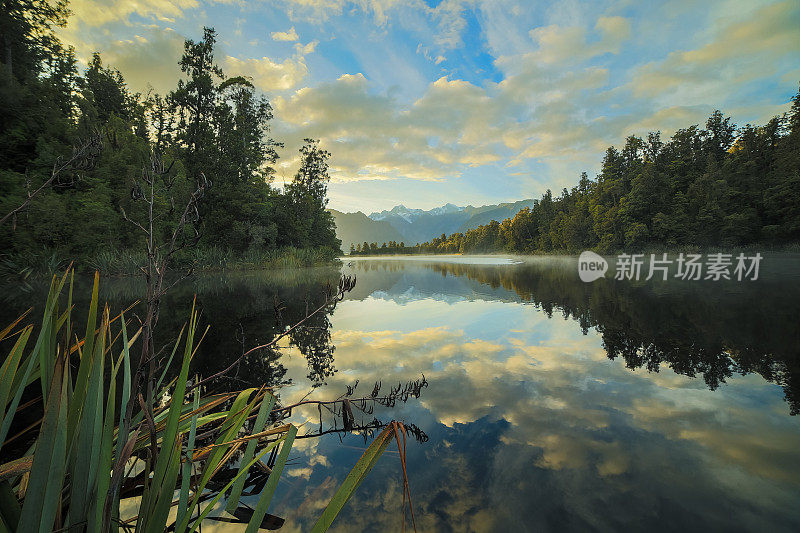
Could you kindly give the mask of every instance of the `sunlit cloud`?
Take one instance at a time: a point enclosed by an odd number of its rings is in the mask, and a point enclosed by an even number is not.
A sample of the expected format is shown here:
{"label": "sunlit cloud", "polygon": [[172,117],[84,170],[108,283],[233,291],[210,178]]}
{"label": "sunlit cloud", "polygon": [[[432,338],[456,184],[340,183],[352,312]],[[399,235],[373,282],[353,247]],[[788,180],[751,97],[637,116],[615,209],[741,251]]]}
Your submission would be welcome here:
{"label": "sunlit cloud", "polygon": [[293,25],[288,31],[284,32],[271,32],[271,38],[276,41],[298,41],[299,39],[298,35]]}
{"label": "sunlit cloud", "polygon": [[[617,2],[532,4],[519,1],[445,0],[432,7],[422,0],[265,0],[258,9],[243,3],[152,0],[108,5],[92,0],[77,0],[70,5],[74,13],[62,34],[84,64],[93,51],[101,51],[107,63],[120,69],[135,90],[168,91],[180,76],[177,66],[183,38],[199,39],[202,25],[214,25],[219,35],[217,58],[227,74],[248,76],[273,103],[275,114],[272,134],[287,146],[281,153],[279,180],[293,176],[299,162],[295,155],[306,137],[318,138],[332,154],[332,208],[340,201],[353,204],[348,183],[372,192],[364,209],[385,209],[415,183],[437,183],[436,191],[457,187],[460,195],[476,205],[533,196],[574,183],[581,171],[596,172],[606,146],[623,143],[625,137],[660,130],[665,137],[679,128],[702,123],[714,108],[728,112],[739,124],[763,122],[786,109],[800,77],[800,43],[796,29],[800,23],[800,7],[793,0],[748,2],[719,0],[703,4],[681,2],[660,6],[640,6]],[[443,196],[418,199],[422,208],[450,200]]]}
{"label": "sunlit cloud", "polygon": [[[230,75],[242,75],[252,79],[256,87],[266,91],[284,91],[295,88],[306,78],[308,71],[304,54],[297,54],[293,57],[288,58],[281,62],[276,62],[267,57],[241,59],[231,56],[226,56],[224,60],[225,71]],[[306,48],[302,48],[300,52],[306,52]]]}
{"label": "sunlit cloud", "polygon": [[100,26],[117,21],[128,22],[129,18],[134,15],[142,17],[151,17],[161,22],[174,23],[176,18],[181,17],[186,10],[199,8],[198,0],[145,0],[134,2],[108,2],[101,0],[72,0],[69,5],[75,19],[90,26]]}
{"label": "sunlit cloud", "polygon": [[781,63],[789,57],[796,58],[800,53],[800,40],[797,29],[800,24],[800,10],[795,2],[790,0],[762,7],[745,20],[733,22],[720,28],[711,42],[694,49],[670,52],[664,60],[646,63],[634,69],[631,84],[634,94],[638,97],[655,97],[668,95],[674,103],[706,103],[714,95],[726,90],[726,85],[739,86],[758,80],[778,75]]}

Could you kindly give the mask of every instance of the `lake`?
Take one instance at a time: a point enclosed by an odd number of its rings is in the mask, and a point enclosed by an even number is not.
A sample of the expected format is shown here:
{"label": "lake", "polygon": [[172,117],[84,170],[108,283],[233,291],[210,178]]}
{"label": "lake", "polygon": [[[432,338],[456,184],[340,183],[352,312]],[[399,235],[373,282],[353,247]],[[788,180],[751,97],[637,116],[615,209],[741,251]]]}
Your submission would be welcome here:
{"label": "lake", "polygon": [[[357,276],[355,289],[283,340],[279,350],[249,356],[223,386],[240,388],[265,383],[277,386],[283,406],[305,399],[333,400],[353,389],[351,398],[370,396],[379,381],[381,397],[399,384],[417,381],[420,395],[355,416],[357,422],[401,420],[416,430],[408,445],[408,470],[418,531],[652,531],[699,530],[800,531],[800,418],[800,349],[800,255],[765,255],[757,281],[616,280],[609,277],[586,284],[579,279],[576,258],[434,257],[344,259],[342,267],[201,275],[177,288],[163,301],[158,340],[166,345],[188,315],[194,293],[210,330],[198,352],[196,370],[208,375],[225,367],[245,349],[268,341],[321,303],[326,285],[335,285],[340,273]],[[322,411],[322,436],[297,440],[270,512],[288,519],[282,531],[307,531],[368,443],[363,435],[341,434],[342,420]],[[398,531],[401,526],[402,488],[398,453],[391,446],[334,523],[335,531]],[[101,294],[116,310],[135,299],[142,289],[139,280],[102,280]],[[290,421],[303,424],[300,435],[320,431],[320,410],[313,404],[294,409]],[[29,302],[29,294],[7,295],[1,318],[7,319]],[[240,526],[207,523],[207,531],[239,531]],[[82,279],[76,290],[88,293],[88,282]]]}

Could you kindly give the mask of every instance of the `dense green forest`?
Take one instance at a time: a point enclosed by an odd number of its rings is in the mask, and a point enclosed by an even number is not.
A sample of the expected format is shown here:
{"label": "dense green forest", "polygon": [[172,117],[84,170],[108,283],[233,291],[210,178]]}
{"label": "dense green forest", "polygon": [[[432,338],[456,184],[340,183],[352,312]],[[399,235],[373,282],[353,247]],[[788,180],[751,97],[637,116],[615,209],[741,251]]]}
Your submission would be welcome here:
{"label": "dense green forest", "polygon": [[350,251],[354,254],[397,253],[468,253],[497,252],[530,253],[575,252],[590,249],[608,253],[621,250],[640,250],[657,247],[684,247],[744,246],[756,244],[781,245],[800,242],[800,96],[798,92],[788,114],[772,118],[766,125],[737,127],[719,111],[713,113],[703,129],[695,125],[677,131],[668,142],[663,142],[659,132],[649,133],[646,139],[629,135],[622,149],[608,148],[603,159],[601,172],[594,181],[583,172],[577,185],[555,197],[549,189],[534,205],[501,222],[494,221],[462,233],[447,235],[410,247],[393,243],[365,243]]}
{"label": "dense green forest", "polygon": [[118,267],[126,256],[135,271],[145,238],[133,222],[146,220],[147,172],[163,168],[162,188],[156,191],[155,233],[166,235],[198,182],[204,183],[203,196],[192,211],[185,237],[189,243],[175,258],[188,263],[223,263],[243,258],[255,263],[291,250],[296,257],[330,261],[340,253],[332,217],[326,210],[329,154],[309,138],[301,150],[301,167],[291,183],[281,190],[270,185],[281,144],[268,137],[273,108],[246,77],[226,77],[214,60],[215,31],[206,27],[201,41],[186,40],[184,52],[175,66],[183,77],[169,94],[135,93],[128,89],[122,73],[105,63],[97,52],[81,74],[74,50],[58,41],[55,31],[66,24],[68,13],[66,2],[12,3],[0,16],[3,37],[0,76],[0,190],[0,238],[5,266],[22,269],[79,258],[84,265]]}
{"label": "dense green forest", "polygon": [[376,242],[370,243],[365,241],[365,242],[350,246],[349,255],[375,255],[388,254],[407,253],[412,252],[415,248],[407,248],[404,242],[395,242],[397,241],[384,242],[380,245]]}

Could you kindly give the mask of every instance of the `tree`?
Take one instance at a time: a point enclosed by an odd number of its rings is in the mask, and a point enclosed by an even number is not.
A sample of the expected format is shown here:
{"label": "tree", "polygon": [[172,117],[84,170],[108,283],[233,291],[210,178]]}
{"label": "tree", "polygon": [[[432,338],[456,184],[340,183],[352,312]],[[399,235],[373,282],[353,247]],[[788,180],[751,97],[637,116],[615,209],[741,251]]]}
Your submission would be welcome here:
{"label": "tree", "polygon": [[177,89],[170,94],[170,98],[176,107],[179,117],[177,142],[186,149],[187,167],[191,172],[196,167],[206,163],[204,155],[208,153],[203,149],[213,145],[213,120],[216,92],[215,79],[223,79],[222,69],[215,64],[213,52],[216,36],[214,29],[205,27],[203,39],[197,43],[190,39],[185,40],[184,53],[179,63],[181,70],[187,76],[186,80],[179,80]]}
{"label": "tree", "polygon": [[730,117],[724,117],[721,111],[715,110],[706,122],[706,130],[704,133],[704,142],[708,151],[719,161],[732,145],[735,139],[736,127],[731,122]]}
{"label": "tree", "polygon": [[46,59],[55,56],[60,50],[60,44],[54,33],[54,28],[65,26],[69,13],[67,0],[58,0],[54,2],[47,0],[5,0],[0,11],[0,33],[2,40],[3,53],[1,58],[8,76],[15,76],[18,81],[39,73],[46,64]]}
{"label": "tree", "polygon": [[97,116],[97,120],[104,123],[114,114],[125,119],[129,118],[128,111],[128,95],[123,76],[118,70],[103,67],[100,55],[95,52],[84,76],[86,89],[85,94],[92,99]]}
{"label": "tree", "polygon": [[286,193],[291,203],[291,224],[296,230],[293,244],[300,247],[313,246],[333,246],[337,251],[341,243],[335,234],[335,224],[332,216],[326,209],[328,201],[327,196],[327,185],[330,179],[328,160],[331,154],[319,147],[319,140],[305,139],[304,144],[300,149],[300,166],[291,184],[286,186]]}
{"label": "tree", "polygon": [[574,252],[590,248],[610,253],[625,249],[637,250],[654,245],[678,246],[743,245],[761,241],[796,242],[800,235],[800,97],[799,91],[788,117],[775,117],[763,126],[746,126],[740,130],[718,110],[706,122],[704,130],[695,125],[678,130],[669,141],[663,142],[659,132],[650,132],[644,140],[635,136],[628,136],[621,151],[611,147],[606,150],[597,180],[592,182],[584,172],[573,189],[564,189],[557,199],[549,189],[528,209],[523,209],[512,218],[447,236],[442,235],[420,245],[421,249],[435,253],[455,251],[470,252],[503,251],[526,253],[559,251]]}

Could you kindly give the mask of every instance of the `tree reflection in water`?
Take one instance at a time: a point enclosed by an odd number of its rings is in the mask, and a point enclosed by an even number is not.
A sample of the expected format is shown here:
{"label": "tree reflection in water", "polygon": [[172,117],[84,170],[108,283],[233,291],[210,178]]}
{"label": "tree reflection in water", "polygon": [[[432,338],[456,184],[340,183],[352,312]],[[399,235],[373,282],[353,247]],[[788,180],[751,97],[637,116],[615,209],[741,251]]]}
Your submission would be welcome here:
{"label": "tree reflection in water", "polygon": [[[428,268],[440,281],[431,281],[431,287],[418,286],[417,290],[443,291],[441,279],[449,276],[466,278],[479,284],[471,288],[471,295],[531,303],[551,317],[557,313],[577,321],[585,334],[591,327],[600,332],[609,359],[623,359],[628,368],[655,371],[664,363],[681,375],[702,377],[712,391],[734,374],[756,373],[783,388],[791,415],[800,411],[800,291],[795,257],[765,257],[762,278],[755,282],[621,281],[606,278],[590,283],[580,282],[573,258],[529,260],[517,265],[474,265],[436,260],[414,262],[416,267]],[[205,322],[212,326],[196,356],[197,372],[207,376],[221,370],[250,347],[266,343],[324,301],[326,286],[338,283],[339,268],[322,268],[245,273],[199,274],[193,283],[184,283],[166,296],[157,330],[157,347],[173,343],[196,294]],[[286,337],[307,360],[311,387],[321,386],[337,371],[334,361],[335,347],[331,338],[331,319],[336,307],[335,301]],[[279,349],[266,349],[247,355],[227,379],[238,386],[278,385],[287,383]],[[352,270],[362,278],[349,298],[365,298],[377,287],[384,288],[401,279],[408,265],[402,260],[353,261]],[[141,295],[141,280],[124,278],[103,284],[101,298],[122,309]],[[1,318],[15,317],[34,299],[29,292],[16,295],[7,292]],[[88,293],[76,287],[75,295]]]}
{"label": "tree reflection in water", "polygon": [[[204,319],[212,327],[196,357],[198,373],[212,375],[227,367],[231,362],[254,346],[266,344],[326,302],[330,286],[336,286],[339,280],[339,270],[334,268],[313,269],[234,274],[228,273],[217,276],[200,276],[193,286],[186,286],[172,294],[167,304],[171,316],[181,316],[179,307],[191,299],[191,292],[195,291]],[[336,372],[334,361],[335,347],[331,341],[331,317],[336,307],[337,301],[326,303],[322,310],[309,317],[302,326],[290,332],[280,344],[293,346],[307,359],[309,380],[314,387],[325,384],[325,380]],[[286,370],[281,361],[281,348],[276,346],[249,353],[218,385],[239,387],[286,384]],[[162,333],[175,332],[177,324],[167,326],[162,324]]]}
{"label": "tree reflection in water", "polygon": [[[208,376],[220,371],[251,347],[268,343],[278,334],[305,317],[308,310],[317,309],[326,299],[326,289],[339,283],[340,269],[333,267],[253,272],[228,272],[201,274],[176,286],[163,299],[156,334],[156,348],[162,357],[167,357],[196,296],[202,319],[210,328],[194,359],[193,372]],[[314,387],[321,385],[336,372],[330,318],[336,307],[336,302],[331,302],[286,337],[281,344],[295,347],[308,360],[308,377]],[[239,366],[214,385],[223,389],[265,385],[270,386],[285,384],[286,369],[280,360],[281,356],[279,347],[256,351],[243,358]],[[126,308],[143,294],[145,284],[137,277],[110,279],[101,284],[100,300],[108,303],[115,312]],[[48,280],[36,280],[24,290],[6,291],[4,295],[5,304],[0,312],[0,318],[8,322],[34,302],[44,301],[38,293],[47,294]],[[80,277],[75,280],[76,315],[80,321],[86,318],[79,314],[89,304],[80,300],[84,294],[89,294],[88,277]],[[136,316],[141,306],[135,306],[129,316]]]}
{"label": "tree reflection in water", "polygon": [[[710,389],[714,390],[734,374],[756,373],[782,387],[791,415],[800,412],[800,324],[798,317],[800,303],[800,287],[795,272],[781,272],[779,266],[769,270],[757,282],[621,281],[605,278],[588,284],[579,280],[575,261],[566,257],[546,260],[530,260],[518,265],[479,266],[459,263],[441,262],[421,263],[442,276],[466,277],[485,286],[473,289],[479,298],[482,289],[505,289],[507,298],[530,303],[542,310],[550,317],[557,313],[578,321],[585,335],[591,327],[601,333],[603,345],[610,359],[622,358],[629,369],[643,368],[656,373],[663,363],[679,374],[702,377]],[[382,270],[386,272],[401,272],[404,266],[398,261],[363,261],[354,263],[355,273]]]}

